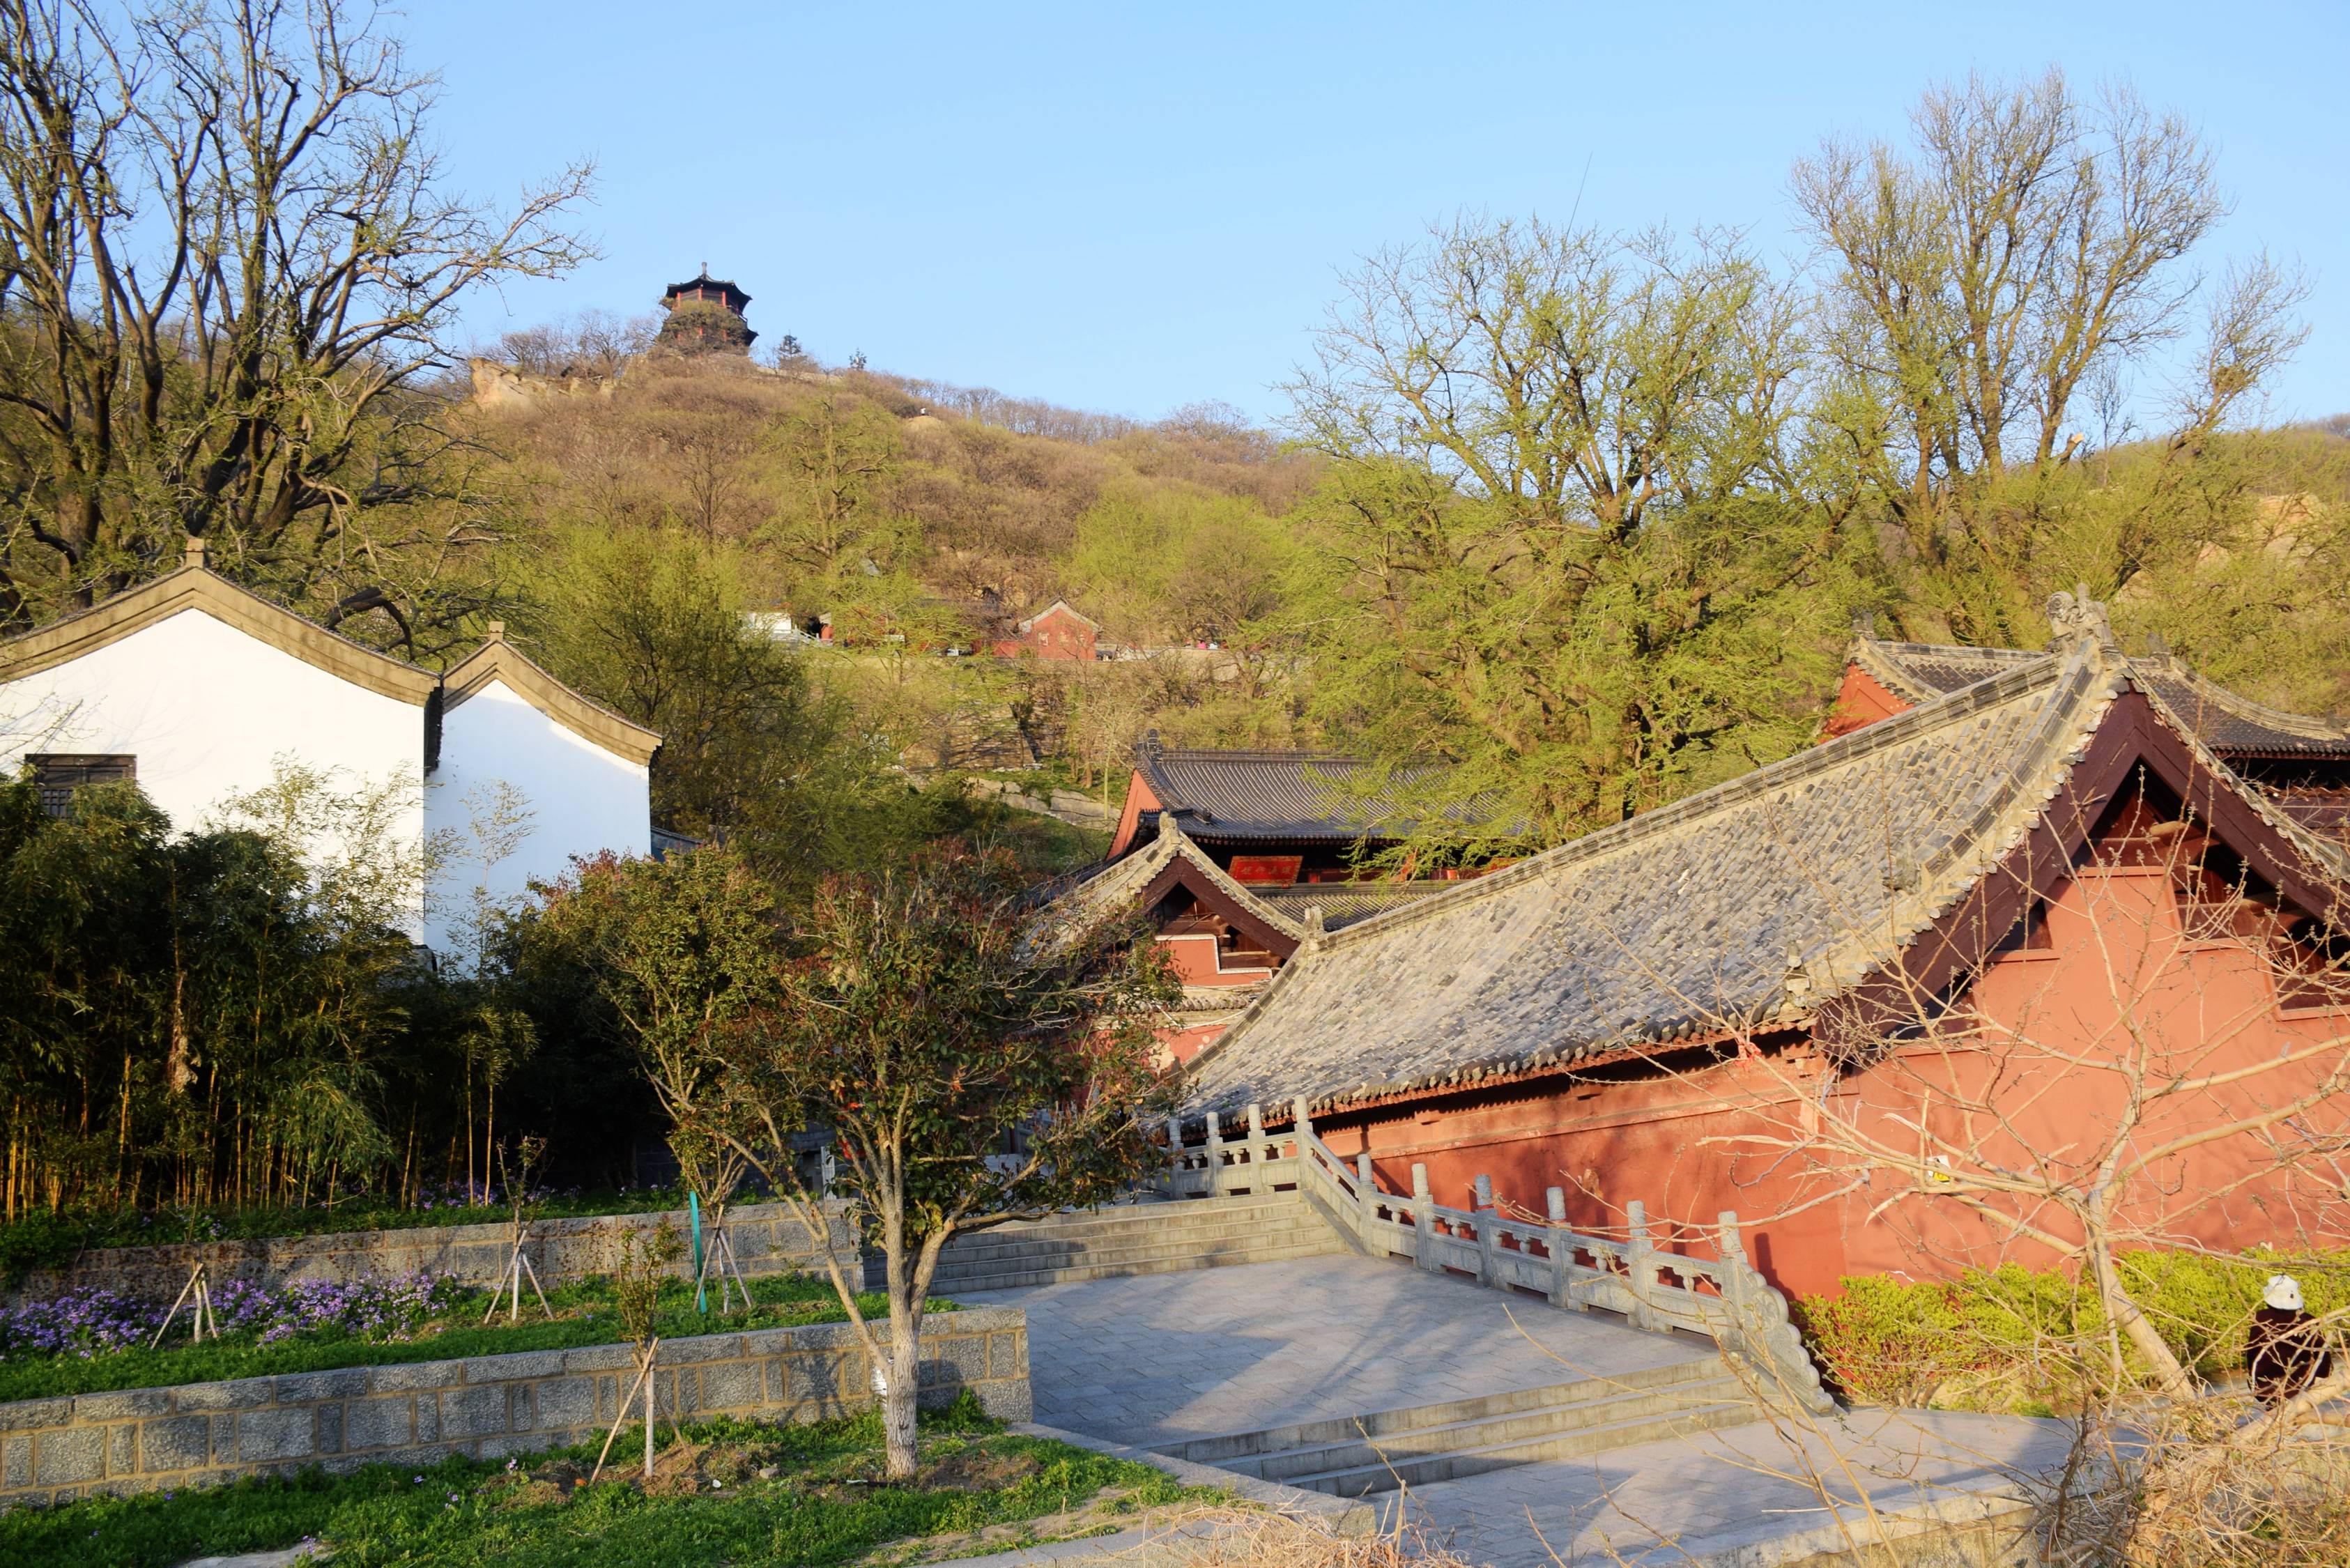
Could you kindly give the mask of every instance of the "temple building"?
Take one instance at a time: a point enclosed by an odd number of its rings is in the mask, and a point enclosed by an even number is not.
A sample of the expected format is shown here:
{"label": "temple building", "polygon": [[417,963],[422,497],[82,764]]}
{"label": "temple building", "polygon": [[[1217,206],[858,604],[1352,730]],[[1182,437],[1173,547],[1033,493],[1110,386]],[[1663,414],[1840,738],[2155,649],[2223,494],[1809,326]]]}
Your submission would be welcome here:
{"label": "temple building", "polygon": [[[567,689],[506,639],[502,623],[491,622],[482,644],[442,673],[351,640],[213,572],[202,542],[191,540],[177,569],[0,645],[0,701],[12,720],[0,766],[30,768],[46,809],[64,815],[78,787],[132,781],[179,832],[199,831],[297,768],[338,793],[386,792],[382,843],[321,840],[303,846],[322,857],[436,849],[431,884],[413,890],[409,933],[444,955],[461,947],[478,905],[512,901],[596,855],[643,856],[654,847],[648,772],[662,737]],[[484,831],[500,813],[520,815],[497,831]]]}
{"label": "temple building", "polygon": [[[1381,1193],[1565,1218],[1580,1231],[1623,1234],[1641,1211],[1669,1247],[1704,1256],[1702,1229],[1736,1211],[1753,1261],[1787,1293],[1835,1292],[1842,1277],[2060,1261],[2072,1212],[2042,1194],[2084,1189],[2110,1153],[2117,1226],[2148,1244],[2303,1248],[2350,1243],[2339,1162],[2350,1147],[2349,856],[2324,833],[2345,749],[2337,726],[2249,704],[2165,659],[2126,656],[2095,604],[2057,595],[2046,652],[1856,644],[1834,735],[1807,752],[1496,871],[1345,924],[1301,922],[1246,1008],[1188,1062],[1182,1135],[1195,1144],[1258,1106],[1275,1128],[1303,1111],[1337,1157],[1367,1159]],[[1224,869],[1203,837],[1188,876],[1232,902],[1272,900]],[[1160,835],[1199,798],[1138,767],[1158,802]],[[1161,856],[1145,896],[1164,883],[1180,846]],[[1226,843],[1251,850],[1245,810]]]}
{"label": "temple building", "polygon": [[743,314],[751,297],[732,282],[710,277],[706,263],[696,277],[668,286],[660,302],[666,316],[656,339],[655,348],[681,354],[727,353],[747,354],[758,334],[748,326]]}
{"label": "temple building", "polygon": [[[1305,752],[1170,750],[1152,733],[1139,746],[1121,815],[1105,866],[1072,879],[1047,905],[1048,919],[1082,923],[1117,908],[1139,906],[1185,986],[1184,1017],[1165,1037],[1172,1058],[1186,1062],[1239,1015],[1305,941],[1455,886],[1462,872],[1429,879],[1364,868],[1362,862],[1401,846],[1417,826],[1404,815],[1413,789],[1435,782],[1425,773],[1389,784],[1392,775],[1359,759]],[[1458,812],[1464,836],[1484,817]]]}

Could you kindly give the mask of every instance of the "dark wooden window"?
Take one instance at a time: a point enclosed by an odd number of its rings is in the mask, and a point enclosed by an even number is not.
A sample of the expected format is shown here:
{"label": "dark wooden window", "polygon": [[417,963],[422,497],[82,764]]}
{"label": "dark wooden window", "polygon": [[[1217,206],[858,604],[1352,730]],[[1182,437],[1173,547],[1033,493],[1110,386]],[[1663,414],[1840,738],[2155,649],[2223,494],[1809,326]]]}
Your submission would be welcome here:
{"label": "dark wooden window", "polygon": [[36,754],[27,758],[34,770],[36,785],[43,809],[55,817],[67,816],[74,790],[85,785],[135,780],[136,762],[134,755],[105,754]]}

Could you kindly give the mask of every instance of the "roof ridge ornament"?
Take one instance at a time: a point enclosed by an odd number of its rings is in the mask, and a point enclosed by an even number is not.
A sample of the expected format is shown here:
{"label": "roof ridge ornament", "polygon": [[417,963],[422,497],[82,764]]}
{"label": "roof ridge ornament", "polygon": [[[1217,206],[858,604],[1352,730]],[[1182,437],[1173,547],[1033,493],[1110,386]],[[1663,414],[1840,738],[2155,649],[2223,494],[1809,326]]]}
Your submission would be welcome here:
{"label": "roof ridge ornament", "polygon": [[2087,584],[2078,584],[2074,592],[2057,591],[2046,602],[2045,610],[2052,627],[2051,651],[2068,654],[2093,642],[2111,648],[2116,642],[2105,604],[2091,597]]}
{"label": "roof ridge ornament", "polygon": [[204,539],[195,535],[189,535],[186,539],[183,549],[183,566],[202,569],[208,569],[208,545]]}

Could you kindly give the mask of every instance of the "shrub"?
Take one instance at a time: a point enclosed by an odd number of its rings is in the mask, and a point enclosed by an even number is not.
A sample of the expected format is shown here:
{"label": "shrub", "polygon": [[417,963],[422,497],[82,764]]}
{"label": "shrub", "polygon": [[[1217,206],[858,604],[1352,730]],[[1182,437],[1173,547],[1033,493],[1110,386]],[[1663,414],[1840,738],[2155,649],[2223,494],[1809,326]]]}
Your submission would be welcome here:
{"label": "shrub", "polygon": [[[2012,1263],[1991,1271],[1969,1270],[1955,1281],[1908,1282],[1872,1276],[1846,1277],[1837,1297],[1806,1296],[1796,1302],[1795,1315],[1815,1356],[1839,1388],[1862,1402],[1889,1405],[2037,1406],[2065,1394],[2078,1380],[2072,1360],[2080,1346],[2103,1343],[2105,1317],[2094,1291],[2056,1271],[2032,1271]],[[2350,1305],[2350,1250],[2291,1260],[2259,1251],[2230,1259],[2182,1251],[2127,1253],[2118,1261],[2128,1289],[2178,1354],[2203,1376],[2216,1378],[2241,1369],[2246,1330],[2270,1274],[2289,1272],[2301,1281],[2311,1311],[2321,1314]]]}

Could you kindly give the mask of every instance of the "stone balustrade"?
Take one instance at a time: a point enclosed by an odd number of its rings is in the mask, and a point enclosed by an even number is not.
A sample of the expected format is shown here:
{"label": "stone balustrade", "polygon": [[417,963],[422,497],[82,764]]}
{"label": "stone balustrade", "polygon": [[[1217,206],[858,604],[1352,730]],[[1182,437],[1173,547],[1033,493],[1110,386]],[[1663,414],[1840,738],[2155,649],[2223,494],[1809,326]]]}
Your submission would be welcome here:
{"label": "stone balustrade", "polygon": [[1409,1260],[1420,1269],[1471,1277],[1490,1287],[1541,1295],[1556,1307],[1615,1313],[1638,1328],[1700,1334],[1748,1363],[1762,1392],[1821,1412],[1834,1408],[1780,1293],[1746,1259],[1735,1213],[1722,1212],[1714,1235],[1715,1259],[1698,1258],[1656,1247],[1643,1202],[1629,1202],[1623,1239],[1577,1232],[1566,1225],[1563,1189],[1546,1189],[1547,1222],[1521,1221],[1502,1212],[1486,1176],[1475,1179],[1476,1208],[1463,1210],[1433,1201],[1423,1165],[1413,1164],[1411,1195],[1381,1191],[1367,1153],[1349,1166],[1315,1135],[1305,1103],[1299,1101],[1288,1134],[1268,1135],[1261,1106],[1247,1106],[1245,1129],[1228,1137],[1215,1112],[1205,1116],[1203,1140],[1187,1145],[1180,1122],[1169,1122],[1170,1165],[1161,1188],[1171,1196],[1202,1198],[1295,1188],[1364,1252]]}
{"label": "stone balustrade", "polygon": [[[602,1438],[633,1378],[633,1347],[615,1345],[247,1378],[0,1404],[0,1507],[209,1484],[315,1465],[338,1472],[377,1462],[421,1466],[454,1454],[490,1459]],[[871,1368],[854,1328],[839,1323],[664,1340],[655,1363],[660,1410],[690,1418],[724,1414],[797,1423],[852,1413],[871,1404]],[[1023,1422],[1032,1416],[1024,1313],[1008,1307],[940,1313],[924,1321],[920,1401],[941,1407],[968,1388],[994,1417]]]}

